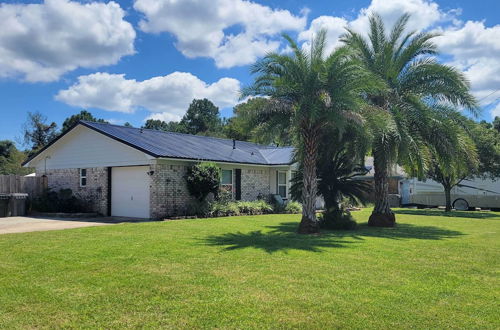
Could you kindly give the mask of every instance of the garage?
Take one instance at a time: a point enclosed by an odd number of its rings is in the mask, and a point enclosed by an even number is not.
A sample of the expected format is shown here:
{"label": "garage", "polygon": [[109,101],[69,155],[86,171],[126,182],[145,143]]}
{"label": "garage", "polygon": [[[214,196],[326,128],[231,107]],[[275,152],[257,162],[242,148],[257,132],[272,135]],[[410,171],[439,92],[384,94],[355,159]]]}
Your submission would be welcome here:
{"label": "garage", "polygon": [[141,218],[150,218],[150,178],[147,173],[150,168],[146,166],[134,166],[130,167],[113,167],[111,173],[111,216],[121,216]]}

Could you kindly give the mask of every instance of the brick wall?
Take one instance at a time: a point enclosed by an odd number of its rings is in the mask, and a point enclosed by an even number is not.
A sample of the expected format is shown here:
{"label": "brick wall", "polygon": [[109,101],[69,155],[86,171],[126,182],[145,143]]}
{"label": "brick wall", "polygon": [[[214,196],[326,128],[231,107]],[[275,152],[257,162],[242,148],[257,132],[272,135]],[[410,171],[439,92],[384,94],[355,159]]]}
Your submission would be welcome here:
{"label": "brick wall", "polygon": [[176,165],[164,164],[150,165],[153,172],[150,196],[151,218],[163,218],[169,216],[190,215],[189,205],[193,199],[188,192],[184,176],[186,172],[189,164]]}
{"label": "brick wall", "polygon": [[263,198],[267,198],[270,193],[270,171],[268,168],[258,167],[253,168],[243,168],[241,178],[241,193],[242,200],[248,201],[252,201],[257,199],[260,194]]}
{"label": "brick wall", "polygon": [[[74,195],[87,203],[89,207],[88,211],[93,212],[97,212],[103,215],[107,215],[108,192],[107,171],[107,167],[101,167],[97,168],[87,168],[87,185],[84,187],[80,187],[79,176],[79,169],[59,169],[47,170],[48,188],[54,191],[57,191],[61,189],[71,189]],[[37,173],[38,177],[44,174],[42,173]]]}
{"label": "brick wall", "polygon": [[[184,177],[186,173],[189,163],[183,164],[163,164],[149,165],[153,172],[150,189],[150,198],[151,218],[158,219],[170,216],[189,215],[193,212],[189,207],[193,199],[188,192]],[[78,169],[67,169],[47,170],[48,185],[52,190],[71,189],[75,196],[89,202],[92,211],[107,215],[107,198],[108,194],[107,167],[87,168],[87,187],[80,187]],[[241,183],[242,200],[250,201],[257,199],[259,195],[266,197],[270,194],[270,169],[263,167],[241,167],[237,166],[232,169],[242,168]]]}

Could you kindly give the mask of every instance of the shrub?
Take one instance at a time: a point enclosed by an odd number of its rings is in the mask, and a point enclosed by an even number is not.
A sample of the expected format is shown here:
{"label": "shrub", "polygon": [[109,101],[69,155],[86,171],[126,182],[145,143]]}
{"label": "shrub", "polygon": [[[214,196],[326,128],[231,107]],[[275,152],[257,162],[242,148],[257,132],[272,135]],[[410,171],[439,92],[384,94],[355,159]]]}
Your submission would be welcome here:
{"label": "shrub", "polygon": [[262,200],[248,202],[246,201],[233,201],[225,202],[218,201],[211,204],[209,213],[213,216],[233,216],[243,214],[255,215],[260,214],[273,213],[273,208],[268,203]]}
{"label": "shrub", "polygon": [[326,211],[320,217],[320,224],[321,228],[325,229],[340,230],[352,230],[356,228],[357,224],[348,211],[341,209],[340,210]]}
{"label": "shrub", "polygon": [[302,213],[302,205],[298,202],[294,201],[290,201],[285,205],[284,210],[285,213],[295,214],[299,214]]}
{"label": "shrub", "polygon": [[89,209],[88,205],[85,201],[74,196],[71,189],[60,189],[58,192],[47,189],[40,197],[33,199],[32,204],[32,209],[41,212],[53,212],[76,213],[85,212]]}
{"label": "shrub", "polygon": [[211,193],[216,197],[219,191],[220,177],[220,170],[215,163],[207,162],[202,162],[194,165],[188,168],[185,178],[190,195],[194,197],[201,202],[205,200],[207,196]]}
{"label": "shrub", "polygon": [[236,202],[215,202],[211,204],[210,210],[210,214],[217,217],[224,216],[232,216],[239,215],[240,213],[238,206]]}
{"label": "shrub", "polygon": [[207,199],[206,197],[204,200],[200,201],[196,199],[192,200],[189,204],[189,210],[188,214],[193,215],[195,215],[199,217],[208,217],[210,214],[210,204]]}

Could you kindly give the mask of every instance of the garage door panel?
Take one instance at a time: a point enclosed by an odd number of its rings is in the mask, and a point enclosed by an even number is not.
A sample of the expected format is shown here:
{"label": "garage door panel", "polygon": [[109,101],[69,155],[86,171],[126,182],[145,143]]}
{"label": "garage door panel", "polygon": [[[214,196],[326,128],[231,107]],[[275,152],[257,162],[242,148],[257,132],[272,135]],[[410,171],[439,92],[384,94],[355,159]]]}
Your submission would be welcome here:
{"label": "garage door panel", "polygon": [[150,218],[150,207],[149,203],[150,199],[150,178],[147,173],[150,168],[146,166],[136,166],[132,167],[113,167],[111,184],[112,188],[111,199],[112,216],[119,216],[143,218]]}

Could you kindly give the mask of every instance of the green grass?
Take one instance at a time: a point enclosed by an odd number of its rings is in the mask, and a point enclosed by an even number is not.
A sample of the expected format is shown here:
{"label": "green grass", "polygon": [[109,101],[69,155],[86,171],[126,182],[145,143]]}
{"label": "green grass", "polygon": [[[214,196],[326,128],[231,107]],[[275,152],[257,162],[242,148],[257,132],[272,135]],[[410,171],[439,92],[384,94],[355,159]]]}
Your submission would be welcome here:
{"label": "green grass", "polygon": [[369,210],[353,213],[361,225],[358,230],[345,232],[325,232],[319,236],[299,236],[294,233],[299,215],[273,215],[129,224],[58,231],[0,235],[0,328],[53,328],[64,327],[135,328],[139,327],[186,328],[411,328],[500,328],[499,309],[500,213],[482,212],[457,212],[445,218],[440,211],[398,210],[398,228],[370,228],[366,226]]}

